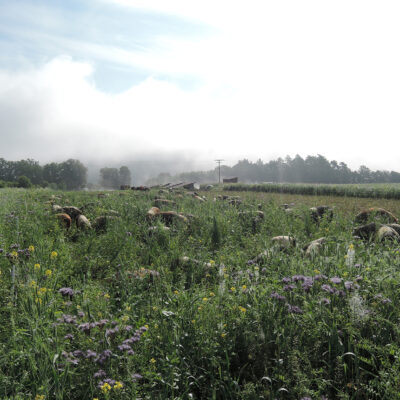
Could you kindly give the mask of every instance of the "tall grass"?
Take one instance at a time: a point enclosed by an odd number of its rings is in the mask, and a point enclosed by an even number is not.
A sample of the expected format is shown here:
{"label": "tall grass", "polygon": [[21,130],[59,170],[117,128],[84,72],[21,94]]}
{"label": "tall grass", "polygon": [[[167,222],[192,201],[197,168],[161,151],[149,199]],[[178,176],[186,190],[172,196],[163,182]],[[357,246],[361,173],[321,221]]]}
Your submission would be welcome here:
{"label": "tall grass", "polygon": [[[266,198],[261,202],[250,194],[242,204],[234,206],[210,196],[204,204],[186,194],[163,194],[176,202],[175,211],[193,215],[186,224],[176,220],[167,232],[160,220],[149,221],[145,215],[158,193],[111,192],[108,197],[100,198],[94,193],[4,189],[0,193],[0,316],[0,398],[67,399],[189,399],[299,399],[303,398],[396,399],[400,391],[399,302],[400,262],[398,244],[354,241],[351,234],[353,221],[338,210],[331,222],[324,219],[317,224],[310,222],[308,207],[298,204],[295,212],[289,215],[273,201]],[[99,215],[119,213],[103,233],[81,232],[74,227],[67,231],[59,225],[47,202],[53,194],[60,205],[86,206],[85,213],[92,222]],[[302,247],[311,240],[323,236],[328,240],[321,253],[311,258],[305,256]],[[297,241],[296,247],[283,251],[273,246],[271,239],[277,235],[293,235]],[[258,207],[264,212],[264,219],[254,223]],[[354,246],[354,259],[347,260],[348,250]]]}

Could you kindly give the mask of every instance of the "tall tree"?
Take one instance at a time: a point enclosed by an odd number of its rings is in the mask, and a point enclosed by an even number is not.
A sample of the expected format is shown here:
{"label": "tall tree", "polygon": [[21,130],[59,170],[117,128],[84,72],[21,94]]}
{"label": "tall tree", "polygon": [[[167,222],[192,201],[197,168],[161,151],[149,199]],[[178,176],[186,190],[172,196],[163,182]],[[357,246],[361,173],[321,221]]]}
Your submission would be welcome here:
{"label": "tall tree", "polygon": [[78,160],[74,159],[70,159],[60,164],[60,174],[61,184],[63,184],[67,190],[74,190],[83,188],[87,182],[87,168]]}
{"label": "tall tree", "polygon": [[130,185],[131,183],[131,173],[128,167],[126,166],[121,166],[119,170],[119,184],[122,185]]}

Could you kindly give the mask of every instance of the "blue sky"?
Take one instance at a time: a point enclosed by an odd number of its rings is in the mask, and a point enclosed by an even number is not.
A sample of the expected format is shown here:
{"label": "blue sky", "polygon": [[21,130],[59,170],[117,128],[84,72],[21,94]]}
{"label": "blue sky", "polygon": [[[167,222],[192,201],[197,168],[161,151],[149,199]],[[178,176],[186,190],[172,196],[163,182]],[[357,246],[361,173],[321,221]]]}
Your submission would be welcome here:
{"label": "blue sky", "polygon": [[102,0],[80,1],[0,0],[0,156],[9,159],[31,158],[47,161],[76,157],[84,161],[149,158],[159,156],[191,160],[189,167],[213,168],[215,158],[224,158],[229,165],[244,157],[253,160],[290,156],[323,154],[329,159],[347,162],[352,169],[364,164],[372,168],[400,170],[398,154],[400,123],[398,112],[400,105],[400,54],[398,50],[400,38],[400,3],[396,0],[338,0],[334,2],[322,0],[285,1],[251,0],[244,2],[221,0]]}

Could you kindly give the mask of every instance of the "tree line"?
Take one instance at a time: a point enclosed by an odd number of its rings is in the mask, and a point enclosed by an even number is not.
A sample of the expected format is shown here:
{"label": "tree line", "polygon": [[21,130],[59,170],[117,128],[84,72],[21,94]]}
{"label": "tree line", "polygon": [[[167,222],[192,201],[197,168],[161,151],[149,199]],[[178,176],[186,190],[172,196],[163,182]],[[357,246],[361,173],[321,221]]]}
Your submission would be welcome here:
{"label": "tree line", "polygon": [[[71,159],[59,163],[53,162],[41,166],[38,161],[30,159],[15,161],[8,161],[0,157],[0,187],[22,187],[27,188],[32,186],[49,187],[56,189],[73,190],[78,190],[87,186],[87,177],[88,169],[79,160]],[[100,171],[100,183],[101,187],[109,189],[116,189],[123,185],[130,185],[131,179],[131,173],[128,167],[122,166],[119,168],[102,168]]]}
{"label": "tree line", "polygon": [[[221,177],[232,177],[237,176],[240,182],[253,183],[273,182],[274,183],[325,183],[330,184],[361,183],[400,183],[400,173],[393,171],[379,170],[373,171],[364,165],[360,166],[358,170],[352,170],[343,162],[337,162],[336,160],[328,161],[323,155],[311,156],[307,156],[304,160],[301,156],[297,155],[293,158],[288,155],[285,159],[281,158],[264,163],[260,158],[257,162],[252,162],[246,159],[241,160],[232,167],[221,165]],[[167,173],[162,173],[156,178],[149,180],[148,184],[162,183],[182,181],[195,181],[201,183],[205,183],[218,182],[218,166],[214,169],[209,171],[198,171],[180,174],[173,176]]]}

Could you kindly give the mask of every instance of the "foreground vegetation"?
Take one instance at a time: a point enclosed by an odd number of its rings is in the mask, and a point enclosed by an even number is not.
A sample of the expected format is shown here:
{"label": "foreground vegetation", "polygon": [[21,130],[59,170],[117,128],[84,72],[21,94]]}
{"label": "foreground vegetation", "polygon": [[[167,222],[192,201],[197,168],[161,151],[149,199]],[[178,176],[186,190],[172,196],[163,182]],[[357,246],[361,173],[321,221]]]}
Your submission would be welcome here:
{"label": "foreground vegetation", "polygon": [[[242,193],[242,204],[212,198],[220,193],[207,192],[205,203],[187,194],[168,193],[161,196],[177,203],[169,208],[186,214],[189,222],[175,221],[168,232],[158,219],[148,220],[146,214],[159,192],[110,192],[107,196],[98,198],[96,193],[3,189],[0,193],[0,314],[0,397],[26,399],[188,399],[393,399],[400,398],[399,293],[399,243],[363,242],[352,237],[353,217],[363,206],[382,206],[377,200],[288,196],[265,193]],[[50,199],[57,204],[83,207],[90,221],[101,215],[113,215],[105,231],[65,229],[51,212]],[[335,207],[332,222],[324,218],[316,224],[310,217],[309,206],[327,203]],[[320,254],[307,258],[302,249],[305,244],[323,235],[328,240]],[[291,235],[296,238],[296,247],[282,251],[270,240],[277,235]],[[386,201],[383,205],[399,217],[400,204]],[[293,202],[293,212],[287,213],[279,204]],[[264,219],[257,219],[257,211],[263,211]],[[266,255],[255,258],[267,249]]]}

